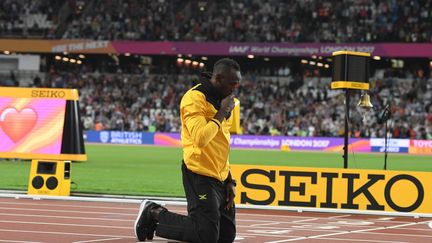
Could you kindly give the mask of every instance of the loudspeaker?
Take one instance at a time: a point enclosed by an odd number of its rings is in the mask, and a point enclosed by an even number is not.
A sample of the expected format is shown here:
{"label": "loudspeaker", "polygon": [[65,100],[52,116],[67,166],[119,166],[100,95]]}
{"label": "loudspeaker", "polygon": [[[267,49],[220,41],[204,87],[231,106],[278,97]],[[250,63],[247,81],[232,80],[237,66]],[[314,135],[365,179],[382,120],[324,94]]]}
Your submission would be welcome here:
{"label": "loudspeaker", "polygon": [[31,164],[28,187],[28,195],[47,195],[66,196],[70,196],[70,184],[71,161],[48,161],[32,160]]}
{"label": "loudspeaker", "polygon": [[333,52],[333,69],[332,78],[331,89],[352,89],[369,90],[370,62],[370,54],[362,52],[342,51]]}

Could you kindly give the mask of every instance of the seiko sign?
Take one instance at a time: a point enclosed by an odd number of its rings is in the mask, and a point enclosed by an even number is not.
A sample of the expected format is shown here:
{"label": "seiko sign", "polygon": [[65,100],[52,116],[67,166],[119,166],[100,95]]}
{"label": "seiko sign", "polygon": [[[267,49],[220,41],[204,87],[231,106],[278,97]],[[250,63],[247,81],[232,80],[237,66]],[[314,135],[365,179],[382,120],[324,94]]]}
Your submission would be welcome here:
{"label": "seiko sign", "polygon": [[337,169],[300,168],[265,166],[250,166],[232,165],[233,175],[239,182],[237,189],[237,203],[244,204],[324,208],[339,209],[352,209],[382,211],[413,212],[432,213],[432,207],[430,203],[432,196],[432,173],[424,172],[371,171],[367,170]]}

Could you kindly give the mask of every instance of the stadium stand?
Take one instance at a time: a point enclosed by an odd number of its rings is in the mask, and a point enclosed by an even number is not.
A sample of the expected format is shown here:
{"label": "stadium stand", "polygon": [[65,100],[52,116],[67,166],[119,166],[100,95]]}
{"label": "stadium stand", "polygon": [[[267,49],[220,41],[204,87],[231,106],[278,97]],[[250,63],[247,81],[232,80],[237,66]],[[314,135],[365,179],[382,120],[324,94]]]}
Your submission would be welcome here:
{"label": "stadium stand", "polygon": [[[179,114],[177,106],[183,93],[192,85],[192,80],[197,78],[190,75],[163,75],[113,74],[83,73],[85,74],[52,75],[40,83],[42,87],[71,87],[79,89],[81,111],[84,128],[88,130],[151,131],[168,132],[178,132],[180,128]],[[244,134],[304,136],[343,136],[343,92],[328,90],[330,80],[325,78],[301,77],[288,83],[268,80],[264,77],[253,77],[246,74],[237,95],[242,103],[242,125]],[[410,78],[398,78],[390,76],[381,79],[375,78],[371,84],[372,88],[370,92],[375,109],[368,114],[364,122],[360,112],[351,112],[351,132],[353,137],[383,137],[383,128],[376,122],[378,114],[384,103],[390,102],[393,106],[393,121],[391,133],[394,138],[432,139],[430,127],[432,120],[431,108],[432,92],[432,77],[417,77],[409,73]],[[9,78],[4,85],[14,85]],[[356,103],[352,103],[352,110],[357,111]]]}
{"label": "stadium stand", "polygon": [[[47,0],[28,1],[22,0],[6,0],[1,2],[0,30],[2,38],[59,38],[72,39],[170,41],[305,42],[432,42],[432,0],[373,1],[369,0],[319,1],[294,1],[290,3],[274,0],[262,1],[252,0],[230,1],[170,1],[168,5],[166,0],[150,1],[124,0],[57,1]],[[80,89],[82,118],[85,129],[108,130],[176,132],[180,129],[177,106],[181,96],[197,77],[177,69],[153,70],[144,73],[131,64],[127,66],[106,68],[83,65],[73,71],[59,72],[60,68],[54,65],[44,67],[44,76],[34,77],[32,85],[38,87],[72,87]],[[278,67],[260,69],[253,73],[247,71],[237,95],[242,103],[242,125],[244,134],[304,136],[343,136],[343,95],[339,92],[329,90],[329,78],[316,74],[314,70],[296,74],[285,62]],[[353,137],[383,137],[383,129],[376,122],[378,112],[389,101],[392,105],[393,123],[391,127],[392,137],[401,138],[432,139],[432,72],[428,70],[404,68],[400,74],[386,69],[384,74],[375,74],[370,92],[375,110],[369,113],[365,122],[359,112],[353,112],[351,119],[351,133]],[[19,74],[2,75],[1,86],[17,86],[19,81]],[[357,110],[353,102],[351,111]],[[286,77],[283,82],[279,80],[280,76]]]}
{"label": "stadium stand", "polygon": [[1,2],[0,29],[2,37],[60,38],[75,39],[123,40],[219,41],[282,42],[432,42],[432,0],[415,0],[387,1],[367,0],[295,1],[289,2],[277,0],[205,1],[172,1],[160,0],[156,1],[118,0],[91,0],[87,1],[73,0],[56,1],[52,0],[6,0]]}
{"label": "stadium stand", "polygon": [[0,2],[0,33],[2,38],[54,38],[58,25],[60,19],[62,18],[57,14],[63,10],[62,6],[68,3],[68,1],[42,0],[31,1],[25,0],[6,0]]}
{"label": "stadium stand", "polygon": [[[337,1],[295,1],[291,3],[277,0],[262,1],[256,0],[228,1],[192,1],[182,5],[182,1],[175,1],[168,5],[162,0],[144,4],[136,1],[109,1],[111,4],[99,4],[97,0],[94,6],[99,6],[94,12],[84,15],[70,23],[63,37],[68,38],[117,39],[152,40],[220,41],[277,42],[426,42],[432,42],[432,1],[428,0],[378,1],[367,0],[363,1],[353,0]],[[130,9],[139,9],[142,11],[130,11]],[[135,16],[124,13],[137,13]],[[144,10],[142,6],[151,6]],[[104,25],[107,21],[110,25]]]}

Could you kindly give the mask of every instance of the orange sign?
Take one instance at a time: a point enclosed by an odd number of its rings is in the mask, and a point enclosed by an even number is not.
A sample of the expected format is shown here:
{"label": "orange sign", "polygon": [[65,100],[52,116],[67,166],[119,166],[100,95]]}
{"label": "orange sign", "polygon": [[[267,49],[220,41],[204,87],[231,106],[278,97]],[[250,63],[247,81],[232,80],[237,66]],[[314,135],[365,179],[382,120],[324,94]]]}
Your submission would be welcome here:
{"label": "orange sign", "polygon": [[432,140],[410,140],[410,144],[409,151],[410,154],[427,154],[432,155]]}
{"label": "orange sign", "polygon": [[14,52],[46,53],[60,53],[64,52],[73,53],[114,53],[116,52],[112,45],[110,41],[81,40],[33,40],[11,39],[0,39],[0,43],[1,49]]}

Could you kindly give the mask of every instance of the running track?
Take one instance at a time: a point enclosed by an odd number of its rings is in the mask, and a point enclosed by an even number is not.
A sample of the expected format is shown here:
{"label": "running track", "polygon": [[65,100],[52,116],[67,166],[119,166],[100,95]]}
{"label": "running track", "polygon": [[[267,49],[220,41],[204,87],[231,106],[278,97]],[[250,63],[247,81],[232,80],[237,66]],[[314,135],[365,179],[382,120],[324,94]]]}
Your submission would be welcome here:
{"label": "running track", "polygon": [[[78,243],[93,242],[135,242],[133,227],[139,205],[138,203],[116,202],[100,202],[53,200],[37,200],[25,198],[0,198],[0,242],[74,242]],[[237,209],[237,237],[235,242],[242,243],[262,242],[273,243],[296,241],[295,242],[389,242],[432,242],[432,226],[431,219],[409,217],[327,213],[245,209]],[[166,205],[170,210],[180,213],[185,213],[185,207]],[[153,242],[171,242],[155,236]]]}

